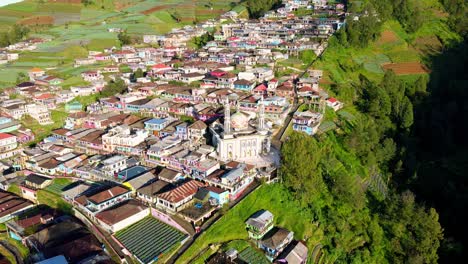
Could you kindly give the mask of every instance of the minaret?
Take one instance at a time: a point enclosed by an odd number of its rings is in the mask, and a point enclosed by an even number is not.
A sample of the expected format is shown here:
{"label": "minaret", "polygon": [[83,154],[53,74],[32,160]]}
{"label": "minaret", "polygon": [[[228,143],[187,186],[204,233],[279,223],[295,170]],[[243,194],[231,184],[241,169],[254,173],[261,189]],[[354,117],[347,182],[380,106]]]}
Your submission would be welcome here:
{"label": "minaret", "polygon": [[230,113],[230,109],[229,100],[227,97],[226,100],[224,107],[224,135],[229,135],[231,132],[231,122],[230,117],[231,117]]}
{"label": "minaret", "polygon": [[263,131],[265,128],[265,121],[264,117],[265,113],[265,108],[263,100],[263,97],[261,97],[260,106],[259,104],[260,109],[259,110],[258,127],[258,131]]}

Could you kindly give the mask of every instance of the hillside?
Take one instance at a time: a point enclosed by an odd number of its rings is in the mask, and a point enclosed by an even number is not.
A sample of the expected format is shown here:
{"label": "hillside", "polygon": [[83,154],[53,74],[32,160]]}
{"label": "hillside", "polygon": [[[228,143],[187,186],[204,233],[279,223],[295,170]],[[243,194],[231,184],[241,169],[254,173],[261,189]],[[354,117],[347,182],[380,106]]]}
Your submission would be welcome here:
{"label": "hillside", "polygon": [[67,80],[68,86],[83,84],[78,80],[71,78],[81,71],[72,67],[72,61],[79,56],[83,56],[90,50],[100,50],[114,46],[119,48],[118,33],[108,31],[114,28],[125,31],[129,36],[141,38],[142,34],[165,34],[174,28],[178,28],[217,17],[222,13],[230,10],[234,7],[242,11],[242,7],[236,7],[237,1],[205,0],[175,0],[167,1],[145,0],[120,0],[116,1],[100,0],[87,1],[75,0],[27,0],[22,2],[0,7],[0,36],[10,36],[13,25],[21,25],[27,27],[29,31],[29,37],[51,38],[53,40],[39,45],[37,50],[29,52],[22,52],[19,60],[7,65],[0,65],[0,88],[8,87],[15,84],[20,73],[24,73],[32,67],[54,68],[60,66],[57,75]]}

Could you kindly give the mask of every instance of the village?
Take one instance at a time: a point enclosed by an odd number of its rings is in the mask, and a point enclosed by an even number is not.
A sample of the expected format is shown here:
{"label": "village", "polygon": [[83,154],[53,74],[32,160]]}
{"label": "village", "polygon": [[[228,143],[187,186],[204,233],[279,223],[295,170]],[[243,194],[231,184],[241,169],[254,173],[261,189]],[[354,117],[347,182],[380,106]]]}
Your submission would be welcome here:
{"label": "village", "polygon": [[[88,57],[76,58],[73,66],[82,69],[79,76],[88,84],[62,89],[62,79],[39,67],[31,68],[26,81],[4,90],[0,96],[0,222],[5,223],[9,236],[30,248],[35,262],[50,258],[71,263],[99,263],[110,260],[109,255],[115,255],[121,263],[147,263],[166,261],[186,243],[261,184],[278,181],[276,171],[280,164],[280,145],[288,129],[312,135],[319,133],[326,109],[338,112],[344,105],[319,86],[323,71],[306,66],[302,69],[292,70],[280,63],[309,49],[318,57],[326,49],[328,38],[345,23],[344,4],[320,0],[308,1],[285,1],[283,7],[269,12],[256,21],[239,18],[234,10],[225,13],[220,18],[173,30],[165,35],[143,35],[140,43],[89,51]],[[294,241],[292,232],[272,225],[273,216],[266,208],[245,221],[249,236],[265,254],[270,262],[285,260],[289,263],[306,263],[307,249],[301,241]],[[39,138],[36,130],[24,123],[25,116],[46,127],[54,123],[52,110],[64,111],[63,127],[51,129],[50,133]],[[49,40],[33,40],[11,46],[0,53],[0,64],[17,59],[22,50],[33,49],[36,43]],[[50,191],[71,211],[62,212],[41,203],[39,197],[42,190]],[[216,256],[223,263],[256,263],[244,254],[231,250]],[[196,49],[188,46],[188,41],[211,33],[213,39]],[[110,84],[123,87],[120,93],[107,96],[106,90]],[[296,10],[308,10],[310,15],[295,16]],[[88,103],[82,98],[96,98]],[[207,28],[215,28],[212,34]]]}

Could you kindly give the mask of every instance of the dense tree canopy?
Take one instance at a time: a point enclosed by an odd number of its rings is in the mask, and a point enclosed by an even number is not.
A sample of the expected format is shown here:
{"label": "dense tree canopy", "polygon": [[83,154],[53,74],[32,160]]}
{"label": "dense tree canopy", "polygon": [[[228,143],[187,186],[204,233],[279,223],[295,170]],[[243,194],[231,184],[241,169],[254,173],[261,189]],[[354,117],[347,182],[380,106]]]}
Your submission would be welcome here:
{"label": "dense tree canopy", "polygon": [[29,32],[29,28],[26,27],[21,25],[16,24],[10,28],[7,32],[0,33],[0,47],[3,47],[16,43],[24,38]]}

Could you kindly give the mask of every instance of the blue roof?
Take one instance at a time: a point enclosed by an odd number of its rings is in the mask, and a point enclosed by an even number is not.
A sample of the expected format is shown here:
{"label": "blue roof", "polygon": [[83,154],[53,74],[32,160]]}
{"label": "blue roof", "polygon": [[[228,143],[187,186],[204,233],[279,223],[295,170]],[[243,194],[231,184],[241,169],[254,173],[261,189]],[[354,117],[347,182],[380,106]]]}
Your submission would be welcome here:
{"label": "blue roof", "polygon": [[165,120],[167,119],[152,119],[147,121],[146,120],[145,124],[162,124],[167,121]]}
{"label": "blue roof", "polygon": [[124,178],[127,180],[131,179],[141,174],[146,171],[147,171],[147,169],[146,167],[137,165],[138,166],[131,167],[124,170],[118,173],[118,177],[120,178]]}
{"label": "blue roof", "polygon": [[63,255],[60,255],[35,263],[38,264],[68,264],[68,263]]}

